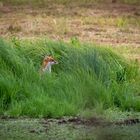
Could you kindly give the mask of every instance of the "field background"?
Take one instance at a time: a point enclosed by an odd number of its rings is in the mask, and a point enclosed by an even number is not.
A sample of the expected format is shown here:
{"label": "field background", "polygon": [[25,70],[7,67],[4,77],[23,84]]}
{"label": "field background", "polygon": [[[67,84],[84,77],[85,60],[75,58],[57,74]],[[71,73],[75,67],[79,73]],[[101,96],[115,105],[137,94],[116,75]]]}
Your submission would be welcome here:
{"label": "field background", "polygon": [[76,0],[78,1],[70,0],[29,0],[31,1],[25,0],[1,0],[0,5],[0,31],[1,29],[0,35],[5,38],[13,36],[17,36],[20,38],[30,38],[30,39],[43,37],[48,37],[57,40],[68,40],[72,37],[76,36],[83,41],[87,41],[96,42],[100,44],[108,44],[118,46],[122,45],[127,46],[139,47],[140,41],[139,42],[140,34],[140,12],[139,0],[117,0],[115,4],[110,0]]}
{"label": "field background", "polygon": [[[40,140],[46,139],[61,140],[113,140],[139,140],[140,120],[140,0],[0,0],[0,139],[5,140],[27,139]],[[50,54],[60,63],[53,66],[51,74],[40,74],[40,68],[44,56]]]}

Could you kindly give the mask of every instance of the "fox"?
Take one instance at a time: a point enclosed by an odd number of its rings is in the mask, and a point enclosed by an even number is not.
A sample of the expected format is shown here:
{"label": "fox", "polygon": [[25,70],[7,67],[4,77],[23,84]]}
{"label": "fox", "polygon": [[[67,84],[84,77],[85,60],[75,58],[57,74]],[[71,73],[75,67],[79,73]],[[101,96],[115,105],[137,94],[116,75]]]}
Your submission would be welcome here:
{"label": "fox", "polygon": [[45,58],[43,60],[41,69],[41,73],[45,73],[46,72],[51,73],[51,66],[55,64],[59,64],[58,63],[53,57],[49,55],[50,56],[45,56]]}

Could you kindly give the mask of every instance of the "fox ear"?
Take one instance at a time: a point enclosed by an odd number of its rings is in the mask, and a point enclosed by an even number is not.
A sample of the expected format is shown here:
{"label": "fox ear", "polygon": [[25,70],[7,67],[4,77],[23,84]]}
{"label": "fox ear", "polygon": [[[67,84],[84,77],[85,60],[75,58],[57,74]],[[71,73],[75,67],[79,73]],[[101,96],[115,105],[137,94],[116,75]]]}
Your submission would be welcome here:
{"label": "fox ear", "polygon": [[48,57],[48,55],[45,55],[44,59],[45,61]]}
{"label": "fox ear", "polygon": [[47,55],[45,55],[44,60],[47,60],[49,56]]}

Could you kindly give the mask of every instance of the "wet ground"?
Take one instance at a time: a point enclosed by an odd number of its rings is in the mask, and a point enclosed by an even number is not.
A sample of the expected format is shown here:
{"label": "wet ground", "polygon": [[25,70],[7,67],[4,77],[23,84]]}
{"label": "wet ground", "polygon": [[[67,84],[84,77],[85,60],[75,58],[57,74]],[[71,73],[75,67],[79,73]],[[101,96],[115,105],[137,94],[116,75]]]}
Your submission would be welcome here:
{"label": "wet ground", "polygon": [[140,124],[138,119],[132,120],[127,120],[120,122],[107,122],[101,119],[93,118],[89,119],[73,118],[51,119],[33,119],[29,118],[25,119],[11,119],[9,118],[7,119],[3,118],[5,119],[0,119],[0,140],[22,140],[20,139],[29,140],[80,140],[139,140],[140,136]]}

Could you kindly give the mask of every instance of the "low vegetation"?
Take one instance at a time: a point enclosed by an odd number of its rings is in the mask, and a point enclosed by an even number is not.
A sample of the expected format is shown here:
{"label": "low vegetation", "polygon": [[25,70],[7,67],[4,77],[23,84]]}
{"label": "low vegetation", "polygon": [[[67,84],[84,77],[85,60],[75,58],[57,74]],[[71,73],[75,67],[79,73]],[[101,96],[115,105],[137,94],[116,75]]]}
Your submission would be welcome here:
{"label": "low vegetation", "polygon": [[[131,63],[122,58],[110,49],[100,47],[93,44],[83,44],[75,38],[71,39],[70,43],[58,42],[52,41],[45,39],[35,41],[21,40],[14,38],[12,40],[7,42],[1,39],[0,44],[0,114],[8,116],[20,116],[45,117],[56,117],[76,115],[81,114],[85,111],[85,115],[95,112],[98,114],[102,114],[106,110],[117,110],[121,112],[140,112],[140,100],[139,94],[140,74],[139,65],[137,61]],[[42,60],[46,54],[51,54],[58,60],[59,64],[54,66],[51,74],[45,74],[41,75],[39,72]]]}

